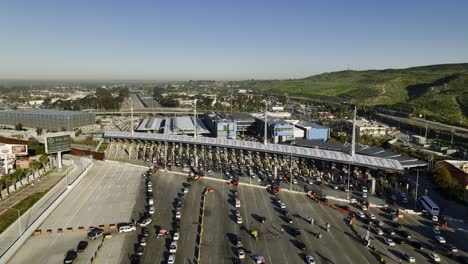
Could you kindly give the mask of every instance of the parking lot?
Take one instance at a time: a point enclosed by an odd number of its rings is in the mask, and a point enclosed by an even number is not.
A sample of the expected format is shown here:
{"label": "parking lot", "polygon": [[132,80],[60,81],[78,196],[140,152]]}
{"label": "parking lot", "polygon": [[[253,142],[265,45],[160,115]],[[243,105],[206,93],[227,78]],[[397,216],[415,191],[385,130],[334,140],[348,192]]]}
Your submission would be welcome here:
{"label": "parking lot", "polygon": [[[141,182],[141,175],[144,169],[132,165],[96,161],[94,166],[75,188],[44,222],[40,228],[43,231],[41,235],[33,236],[25,243],[21,249],[12,259],[9,263],[62,263],[68,249],[75,249],[80,240],[86,240],[90,243],[84,252],[79,254],[74,263],[90,263],[91,257],[97,249],[100,239],[92,241],[86,239],[86,232],[89,227],[129,221],[138,210],[136,201],[139,194]],[[98,258],[98,263],[117,263],[128,254],[125,250],[124,243],[128,235],[115,233],[109,243],[115,244],[115,249],[104,244],[103,249],[109,248],[113,251],[108,257]],[[84,232],[78,232],[78,227],[85,227]],[[73,232],[66,232],[67,227],[73,228]],[[63,228],[63,233],[57,233],[58,228]],[[51,234],[46,233],[47,228],[52,230]]]}

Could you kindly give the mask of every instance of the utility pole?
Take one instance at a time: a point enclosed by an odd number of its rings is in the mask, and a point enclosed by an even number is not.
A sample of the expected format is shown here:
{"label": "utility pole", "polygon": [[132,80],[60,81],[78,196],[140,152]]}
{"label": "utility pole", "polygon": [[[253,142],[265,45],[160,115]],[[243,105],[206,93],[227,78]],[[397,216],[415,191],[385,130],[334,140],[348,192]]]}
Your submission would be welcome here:
{"label": "utility pole", "polygon": [[414,204],[414,211],[416,208],[416,203],[418,196],[418,191],[419,175],[419,169],[415,170],[417,171],[416,186]]}
{"label": "utility pole", "polygon": [[268,120],[268,100],[265,100],[265,107],[264,124],[264,145],[266,149],[267,143],[267,136]]}
{"label": "utility pole", "polygon": [[130,98],[131,102],[131,109],[130,107],[131,111],[131,134],[133,137],[134,131],[133,116],[133,100],[134,99]]}
{"label": "utility pole", "polygon": [[197,105],[197,99],[194,99],[193,105],[194,109],[194,126],[195,124],[194,135],[195,142],[194,146],[195,162],[194,167],[198,167],[198,163],[197,146],[196,142],[197,140],[197,124],[198,126],[197,117],[197,109],[196,111]]}
{"label": "utility pole", "polygon": [[356,125],[356,121],[357,109],[355,105],[353,117],[352,135],[352,139],[351,152],[351,156],[354,157],[355,153],[355,141]]}

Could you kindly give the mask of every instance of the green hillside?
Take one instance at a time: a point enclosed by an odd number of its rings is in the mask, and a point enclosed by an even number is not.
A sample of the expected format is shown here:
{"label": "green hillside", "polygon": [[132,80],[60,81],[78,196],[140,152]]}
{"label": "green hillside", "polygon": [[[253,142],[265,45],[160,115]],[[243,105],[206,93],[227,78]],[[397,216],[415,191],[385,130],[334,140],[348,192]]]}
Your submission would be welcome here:
{"label": "green hillside", "polygon": [[384,105],[391,108],[403,109],[411,113],[418,113],[425,112],[427,116],[431,116],[438,120],[453,123],[459,121],[461,116],[468,117],[468,63],[463,64],[454,64],[434,65],[401,69],[354,71],[345,71],[325,73],[301,79],[287,80],[251,81],[243,83],[247,88],[273,93],[286,94],[290,96],[319,97],[323,99],[338,99],[368,105]]}

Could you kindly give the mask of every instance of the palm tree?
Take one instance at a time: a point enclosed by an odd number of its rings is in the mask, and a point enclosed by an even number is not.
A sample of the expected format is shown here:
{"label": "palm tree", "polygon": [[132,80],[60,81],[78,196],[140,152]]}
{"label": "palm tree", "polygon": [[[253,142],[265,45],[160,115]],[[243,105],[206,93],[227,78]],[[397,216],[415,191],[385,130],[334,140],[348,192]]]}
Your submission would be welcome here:
{"label": "palm tree", "polygon": [[40,168],[41,164],[38,160],[33,160],[30,162],[30,166],[29,166],[33,173],[35,179],[35,174],[36,174],[38,169]]}
{"label": "palm tree", "polygon": [[2,179],[4,179],[5,182],[7,186],[7,191],[8,195],[10,195],[10,191],[9,187],[12,185],[14,186],[14,190],[16,190],[16,184],[17,178],[12,174],[7,174],[3,176]]}
{"label": "palm tree", "polygon": [[46,154],[42,154],[39,159],[40,164],[45,168],[49,161],[48,155]]}

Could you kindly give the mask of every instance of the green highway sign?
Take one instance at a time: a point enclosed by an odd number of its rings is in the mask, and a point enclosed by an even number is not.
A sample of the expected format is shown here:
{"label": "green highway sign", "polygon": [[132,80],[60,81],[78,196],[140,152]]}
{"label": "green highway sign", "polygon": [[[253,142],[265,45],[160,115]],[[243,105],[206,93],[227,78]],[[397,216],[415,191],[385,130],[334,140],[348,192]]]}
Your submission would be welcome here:
{"label": "green highway sign", "polygon": [[47,154],[55,153],[60,152],[67,151],[71,150],[71,143],[70,136],[68,135],[62,135],[58,136],[47,136],[45,139],[45,149]]}
{"label": "green highway sign", "polygon": [[144,96],[143,99],[153,99],[153,97],[149,96]]}

